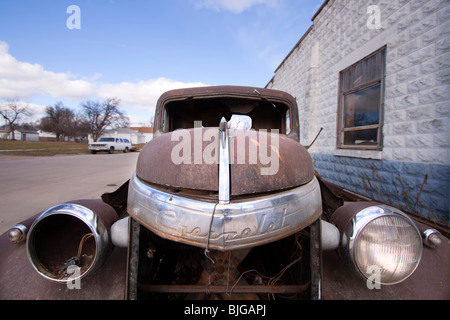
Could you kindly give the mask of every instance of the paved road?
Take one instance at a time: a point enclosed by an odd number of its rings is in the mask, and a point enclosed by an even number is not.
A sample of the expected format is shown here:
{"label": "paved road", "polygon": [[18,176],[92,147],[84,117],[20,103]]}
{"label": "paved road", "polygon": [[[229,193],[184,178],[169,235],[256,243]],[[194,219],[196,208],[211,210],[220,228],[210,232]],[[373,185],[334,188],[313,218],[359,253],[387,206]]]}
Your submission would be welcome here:
{"label": "paved road", "polygon": [[0,234],[4,233],[10,226],[60,203],[73,200],[99,198],[103,193],[114,191],[131,177],[134,172],[139,152],[125,153],[86,155],[69,155],[49,157],[19,157],[0,155]]}

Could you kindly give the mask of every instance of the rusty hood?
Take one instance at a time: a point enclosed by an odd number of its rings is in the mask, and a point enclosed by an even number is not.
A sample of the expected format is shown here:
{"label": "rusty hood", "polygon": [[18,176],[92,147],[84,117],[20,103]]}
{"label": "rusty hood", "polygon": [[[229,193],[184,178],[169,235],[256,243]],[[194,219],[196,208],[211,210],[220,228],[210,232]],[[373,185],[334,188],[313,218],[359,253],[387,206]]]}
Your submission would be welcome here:
{"label": "rusty hood", "polygon": [[[314,168],[312,160],[306,149],[295,140],[277,132],[248,130],[228,130],[230,145],[230,196],[239,196],[284,190],[306,184],[314,178]],[[218,151],[218,140],[219,128],[194,128],[179,130],[163,134],[148,143],[139,156],[136,171],[137,177],[144,182],[170,188],[179,189],[201,190],[213,193],[218,192],[219,180]]]}

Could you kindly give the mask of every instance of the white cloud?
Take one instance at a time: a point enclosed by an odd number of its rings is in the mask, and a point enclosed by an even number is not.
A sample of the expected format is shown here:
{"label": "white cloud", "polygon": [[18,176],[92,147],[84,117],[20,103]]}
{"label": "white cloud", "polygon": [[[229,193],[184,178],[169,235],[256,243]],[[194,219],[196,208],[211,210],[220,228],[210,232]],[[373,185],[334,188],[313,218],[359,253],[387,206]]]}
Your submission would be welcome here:
{"label": "white cloud", "polygon": [[138,83],[128,82],[123,82],[115,84],[102,84],[98,90],[98,96],[102,98],[113,97],[120,97],[122,105],[127,105],[134,108],[141,109],[147,109],[154,108],[160,95],[169,90],[181,88],[204,86],[206,85],[200,82],[194,83],[189,83],[162,78],[152,79],[136,82]]}
{"label": "white cloud", "polygon": [[274,6],[277,0],[199,0],[195,3],[197,7],[203,7],[211,9],[218,11],[223,10],[227,10],[239,14],[255,5],[263,5]]}
{"label": "white cloud", "polygon": [[[7,43],[0,41],[0,99],[18,99],[22,101],[32,101],[33,97],[49,95],[55,99],[55,103],[62,100],[81,101],[89,99],[102,99],[115,96],[121,100],[121,106],[126,107],[128,115],[132,116],[133,110],[147,110],[150,117],[154,111],[157,100],[161,94],[168,90],[182,88],[201,86],[206,85],[199,82],[185,82],[162,78],[143,80],[135,82],[106,83],[102,84],[98,82],[102,75],[96,72],[92,77],[75,78],[71,73],[57,73],[45,70],[41,65],[19,61],[9,53],[9,49]],[[43,117],[42,112],[46,108],[34,104],[37,114]]]}
{"label": "white cloud", "polygon": [[118,97],[121,101],[121,106],[126,106],[126,112],[131,126],[144,126],[149,125],[150,118],[153,118],[157,101],[162,94],[168,90],[192,87],[206,86],[205,84],[198,82],[184,82],[163,78],[159,78],[155,79],[151,79],[134,82],[124,82],[113,84],[104,84],[100,86],[97,92],[98,97],[102,99],[110,97]]}
{"label": "white cloud", "polygon": [[153,118],[154,117],[146,117],[148,118],[142,117],[138,117],[133,115],[129,115],[127,116],[129,121],[130,127],[147,127],[151,126],[152,123],[151,122]]}
{"label": "white cloud", "polygon": [[46,116],[46,106],[30,103],[26,103],[28,110],[31,114],[31,116],[25,119],[24,118],[25,122],[34,122],[39,121],[42,117]]}
{"label": "white cloud", "polygon": [[79,99],[94,94],[95,90],[95,86],[92,82],[81,79],[73,79],[73,75],[69,73],[57,73],[45,70],[41,65],[18,61],[8,53],[8,45],[4,42],[0,42],[0,98],[13,98],[17,97],[24,98],[28,98],[34,95],[39,95],[48,94],[54,97],[62,97],[71,100]]}
{"label": "white cloud", "polygon": [[[46,107],[41,105],[26,102],[22,101],[16,101],[20,108],[25,107],[28,113],[29,111],[30,115],[30,116],[21,115],[19,123],[26,123],[39,121],[40,119],[46,115]],[[0,108],[4,109],[8,109],[8,102],[0,102]],[[3,125],[4,123],[0,121],[0,125]]]}

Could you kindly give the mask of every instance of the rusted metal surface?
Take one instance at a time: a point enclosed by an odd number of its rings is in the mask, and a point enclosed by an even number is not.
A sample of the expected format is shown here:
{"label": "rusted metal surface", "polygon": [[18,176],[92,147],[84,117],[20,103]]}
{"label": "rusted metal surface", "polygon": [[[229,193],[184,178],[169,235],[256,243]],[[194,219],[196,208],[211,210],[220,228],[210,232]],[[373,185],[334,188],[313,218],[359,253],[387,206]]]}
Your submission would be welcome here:
{"label": "rusted metal surface", "polygon": [[[231,196],[235,196],[284,190],[306,184],[311,181],[314,175],[314,168],[312,160],[306,149],[294,140],[280,134],[266,132],[230,130],[230,134],[234,140],[230,167],[231,183]],[[172,133],[164,134],[148,143],[139,156],[137,164],[136,173],[139,178],[150,183],[173,188],[200,190],[218,192],[218,162],[208,163],[204,161],[205,155],[209,156],[214,143],[210,141],[200,141],[201,145],[195,146],[196,141],[208,130],[215,130],[215,136],[218,137],[218,129],[206,128],[198,128],[196,129],[185,129],[186,135],[190,140],[189,148],[184,148],[192,153],[188,155],[189,163],[174,163],[172,159],[174,150],[179,151],[181,141],[172,141]],[[261,163],[261,151],[266,157],[270,156],[270,163]],[[273,170],[274,174],[261,174],[263,170]],[[264,152],[260,150],[262,144],[267,144],[267,148]],[[200,153],[200,158],[196,158],[195,152]],[[217,138],[215,143],[219,144]]]}
{"label": "rusted metal surface", "polygon": [[[306,184],[314,178],[314,166],[311,158],[306,149],[297,142],[281,134],[266,132],[253,132],[254,137],[251,134],[236,130],[232,130],[230,134],[235,137],[234,150],[234,156],[231,168],[231,195],[241,195],[266,192],[279,191]],[[264,141],[267,141],[267,154],[271,153],[271,164],[261,164],[261,159],[258,159],[258,163],[252,165],[249,153],[255,143],[258,148],[258,157],[262,149],[259,149]],[[261,174],[263,169],[269,169],[269,166],[276,170],[276,174]],[[244,146],[238,142],[238,139],[246,140]],[[245,156],[244,161],[238,159],[243,153]],[[273,142],[278,139],[278,143]],[[277,164],[277,168],[273,167]]]}
{"label": "rusted metal surface", "polygon": [[[189,134],[190,141],[189,146],[192,153],[188,155],[191,162],[190,164],[183,163],[175,164],[172,160],[172,152],[178,150],[177,147],[181,142],[171,140],[172,134],[168,133],[152,140],[141,151],[137,162],[136,175],[144,181],[151,183],[174,188],[183,188],[218,192],[218,167],[217,163],[210,164],[204,163],[202,159],[200,164],[195,164],[193,156],[195,151],[194,145],[196,130],[200,130],[201,137],[206,129],[202,129],[190,129],[185,132]],[[202,150],[198,150],[202,155],[208,143],[202,142]]]}
{"label": "rusted metal surface", "polygon": [[124,183],[116,190],[112,192],[102,194],[101,198],[103,202],[111,206],[116,212],[119,218],[121,218],[126,212],[127,202],[128,188],[129,180]]}

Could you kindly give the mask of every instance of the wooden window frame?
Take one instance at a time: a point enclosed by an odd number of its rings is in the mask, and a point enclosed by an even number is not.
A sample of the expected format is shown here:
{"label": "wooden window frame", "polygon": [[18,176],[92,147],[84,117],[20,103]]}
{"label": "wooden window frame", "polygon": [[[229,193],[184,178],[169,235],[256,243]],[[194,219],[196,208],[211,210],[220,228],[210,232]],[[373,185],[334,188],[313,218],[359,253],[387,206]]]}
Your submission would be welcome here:
{"label": "wooden window frame", "polygon": [[[383,144],[382,138],[383,138],[382,130],[383,124],[384,97],[385,83],[386,45],[362,59],[341,71],[339,75],[339,87],[337,127],[337,149],[370,150],[382,150]],[[353,94],[377,85],[380,84],[380,94],[379,117],[378,124],[374,124],[363,126],[345,127],[345,116],[344,111],[345,107],[344,102],[346,96]],[[344,77],[346,72],[360,64],[379,54],[381,54],[380,58],[382,58],[379,72],[379,76],[373,78],[350,89],[344,90]],[[352,132],[368,130],[372,130],[377,128],[377,143],[373,145],[357,145],[345,144],[345,134],[348,132]]]}

